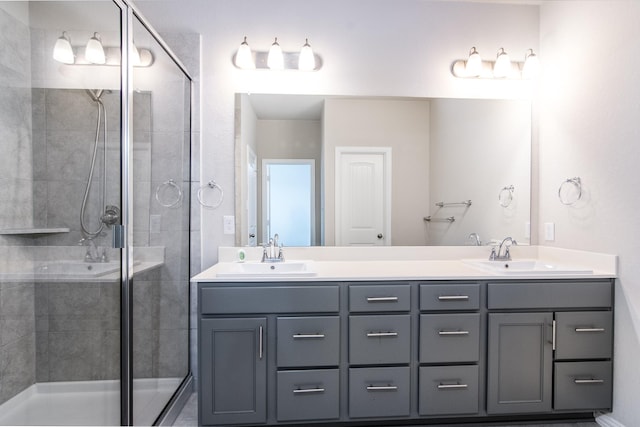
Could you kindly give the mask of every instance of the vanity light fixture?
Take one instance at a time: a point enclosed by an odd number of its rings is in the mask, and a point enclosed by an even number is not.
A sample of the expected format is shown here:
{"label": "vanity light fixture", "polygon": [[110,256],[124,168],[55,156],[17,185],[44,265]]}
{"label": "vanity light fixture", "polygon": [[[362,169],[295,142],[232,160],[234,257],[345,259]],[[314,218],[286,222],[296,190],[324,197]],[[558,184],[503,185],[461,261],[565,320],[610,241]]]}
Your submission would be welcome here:
{"label": "vanity light fixture", "polygon": [[479,76],[482,71],[482,60],[480,55],[474,46],[472,47],[469,54],[469,57],[466,62],[465,66],[465,70],[468,76]]}
{"label": "vanity light fixture", "polygon": [[239,47],[234,60],[236,67],[243,69],[255,69],[255,65],[252,54],[251,50],[247,42],[247,37],[245,36],[243,41]]}
{"label": "vanity light fixture", "polygon": [[494,77],[501,78],[508,77],[510,73],[511,69],[511,62],[508,55],[502,46],[498,51],[496,60],[493,67],[493,71]]}
{"label": "vanity light fixture", "polygon": [[499,48],[495,61],[490,61],[482,60],[476,48],[472,47],[466,60],[457,60],[453,62],[451,69],[452,74],[456,77],[461,78],[502,79],[531,79],[536,77],[539,71],[539,60],[532,49],[528,49],[526,54],[524,62],[512,62],[504,48]]}
{"label": "vanity light fixture", "polygon": [[270,47],[269,51],[252,51],[247,42],[247,37],[245,36],[243,41],[235,53],[232,58],[232,62],[236,68],[244,70],[266,69],[273,70],[285,70],[316,71],[322,68],[322,59],[312,49],[307,38],[300,51],[290,52],[284,51],[276,37]]}
{"label": "vanity light fixture", "polygon": [[75,56],[73,50],[70,39],[67,34],[64,30],[62,34],[56,41],[53,52],[53,57],[56,61],[67,64],[73,64],[75,60]]}
{"label": "vanity light fixture", "polygon": [[104,48],[102,44],[101,38],[98,32],[95,32],[93,36],[88,40],[85,51],[85,58],[91,63],[101,65],[106,63],[106,58]]}
{"label": "vanity light fixture", "polygon": [[268,67],[272,70],[284,70],[284,59],[283,52],[278,41],[276,36],[275,40],[271,46],[268,55],[267,63]]}
{"label": "vanity light fixture", "polygon": [[302,71],[313,71],[316,65],[314,56],[313,51],[307,39],[305,39],[305,43],[302,47],[299,56],[298,69]]}
{"label": "vanity light fixture", "polygon": [[528,49],[525,55],[525,60],[522,69],[522,77],[525,79],[529,79],[536,78],[539,74],[540,68],[540,64],[539,60],[537,56],[532,49]]}

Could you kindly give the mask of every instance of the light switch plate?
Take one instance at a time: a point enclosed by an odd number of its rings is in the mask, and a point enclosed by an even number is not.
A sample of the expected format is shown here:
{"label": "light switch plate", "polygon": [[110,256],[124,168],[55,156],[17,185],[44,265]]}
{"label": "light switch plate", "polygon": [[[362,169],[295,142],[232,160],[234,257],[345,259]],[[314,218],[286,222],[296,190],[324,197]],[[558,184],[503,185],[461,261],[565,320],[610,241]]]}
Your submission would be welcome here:
{"label": "light switch plate", "polygon": [[234,234],[235,232],[235,220],[234,216],[223,216],[223,233],[226,234]]}
{"label": "light switch plate", "polygon": [[545,223],[545,240],[548,241],[554,241],[555,239],[555,224],[553,223]]}

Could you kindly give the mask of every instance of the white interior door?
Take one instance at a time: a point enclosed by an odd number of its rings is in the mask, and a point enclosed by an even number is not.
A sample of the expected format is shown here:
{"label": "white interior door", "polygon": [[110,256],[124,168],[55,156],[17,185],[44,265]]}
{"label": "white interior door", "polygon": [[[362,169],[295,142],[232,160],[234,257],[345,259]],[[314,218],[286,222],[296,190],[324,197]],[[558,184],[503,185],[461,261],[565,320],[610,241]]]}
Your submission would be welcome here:
{"label": "white interior door", "polygon": [[249,147],[247,159],[247,190],[247,222],[248,244],[250,246],[257,246],[257,223],[258,219],[257,212],[258,207],[257,206],[258,188],[257,179],[257,159],[255,153]]}
{"label": "white interior door", "polygon": [[370,246],[377,245],[382,246],[391,244],[390,218],[391,214],[391,148],[385,147],[336,147],[336,230],[336,244],[346,246]]}

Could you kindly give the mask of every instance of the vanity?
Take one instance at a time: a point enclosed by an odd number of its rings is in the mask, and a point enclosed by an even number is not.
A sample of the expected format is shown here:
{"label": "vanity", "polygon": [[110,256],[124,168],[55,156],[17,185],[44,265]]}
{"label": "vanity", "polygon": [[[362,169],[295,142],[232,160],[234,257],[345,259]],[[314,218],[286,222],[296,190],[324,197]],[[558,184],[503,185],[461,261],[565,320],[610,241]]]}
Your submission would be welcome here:
{"label": "vanity", "polygon": [[[396,423],[428,424],[439,423],[592,418],[594,411],[608,411],[612,405],[613,296],[616,264],[615,256],[537,247],[519,247],[514,250],[514,270],[504,271],[502,266],[474,264],[483,248],[374,248],[357,248],[292,248],[286,262],[299,266],[286,270],[269,269],[255,273],[235,262],[237,248],[221,248],[220,263],[191,279],[198,283],[199,343],[199,424],[204,425],[273,425],[341,423],[390,425]],[[524,258],[537,260],[549,270],[517,263]],[[251,253],[246,258],[259,259]]]}

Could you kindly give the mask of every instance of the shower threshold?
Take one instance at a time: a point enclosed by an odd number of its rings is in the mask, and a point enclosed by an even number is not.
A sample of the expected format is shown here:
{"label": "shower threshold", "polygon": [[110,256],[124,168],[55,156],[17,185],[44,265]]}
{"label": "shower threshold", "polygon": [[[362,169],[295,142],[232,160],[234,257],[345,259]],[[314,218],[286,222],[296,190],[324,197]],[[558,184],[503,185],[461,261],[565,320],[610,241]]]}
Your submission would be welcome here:
{"label": "shower threshold", "polygon": [[[34,384],[4,403],[0,407],[0,425],[48,425],[52,426],[93,425],[120,425],[120,380],[102,380],[97,381],[46,382]],[[134,424],[139,425],[151,425],[163,409],[182,381],[182,378],[152,378],[148,379],[135,379],[133,387],[134,413]]]}

